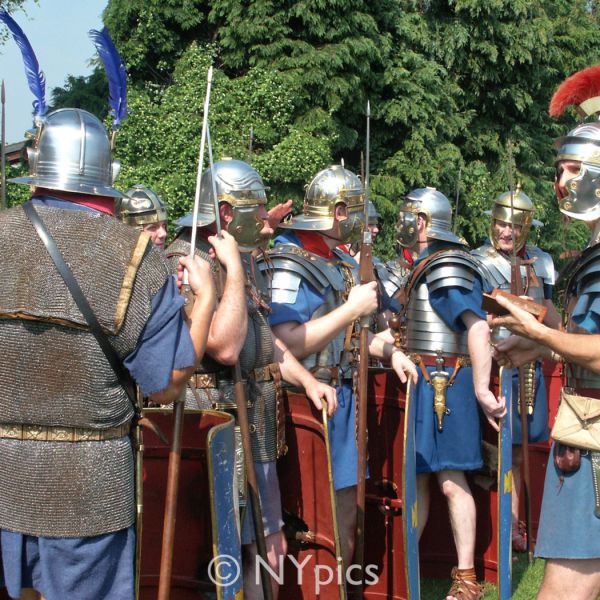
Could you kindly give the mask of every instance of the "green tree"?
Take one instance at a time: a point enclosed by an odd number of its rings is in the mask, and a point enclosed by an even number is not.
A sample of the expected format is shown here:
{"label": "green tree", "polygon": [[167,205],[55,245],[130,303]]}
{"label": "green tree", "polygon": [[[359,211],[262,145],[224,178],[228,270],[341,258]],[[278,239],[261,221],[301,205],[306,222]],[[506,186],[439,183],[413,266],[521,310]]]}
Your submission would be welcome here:
{"label": "green tree", "polygon": [[68,76],[64,87],[56,87],[52,89],[52,105],[48,111],[63,107],[80,108],[88,111],[102,119],[106,118],[108,111],[108,83],[106,75],[102,67],[96,67],[92,73],[88,76]]}
{"label": "green tree", "polygon": [[[284,201],[293,191],[299,205],[301,187],[311,175],[329,161],[332,141],[294,124],[293,94],[280,73],[252,67],[246,75],[232,80],[221,71],[216,71],[213,80],[209,121],[215,161],[224,156],[250,160],[270,187],[271,202]],[[192,44],[176,63],[172,84],[165,87],[154,84],[132,88],[130,95],[130,114],[118,136],[117,153],[123,164],[119,185],[124,188],[135,183],[143,183],[156,189],[169,204],[172,220],[190,210],[194,200],[207,68],[214,59],[214,48]],[[249,140],[250,126],[254,133],[253,155],[249,157]],[[204,167],[208,164],[205,156]]]}

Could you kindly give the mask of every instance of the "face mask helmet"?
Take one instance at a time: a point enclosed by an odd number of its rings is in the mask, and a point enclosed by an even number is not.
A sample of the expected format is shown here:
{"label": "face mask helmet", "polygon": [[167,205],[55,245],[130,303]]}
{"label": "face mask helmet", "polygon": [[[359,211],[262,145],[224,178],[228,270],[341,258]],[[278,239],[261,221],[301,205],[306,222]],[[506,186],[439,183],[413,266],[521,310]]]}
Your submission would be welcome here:
{"label": "face mask helmet", "polygon": [[340,233],[339,240],[342,244],[359,240],[364,227],[364,189],[358,176],[341,165],[333,165],[318,172],[307,187],[302,214],[296,216],[280,225],[280,227],[302,230],[317,231],[327,231],[333,228],[335,221],[336,206],[341,203],[346,207],[347,217],[339,222]]}
{"label": "face mask helmet", "polygon": [[228,232],[236,239],[241,251],[249,251],[261,245],[264,241],[261,233],[264,227],[264,220],[261,216],[267,203],[266,188],[261,177],[253,167],[245,162],[233,159],[223,159],[213,164],[212,175],[210,167],[202,174],[199,208],[199,217],[202,221],[213,222],[215,218],[215,206],[212,177],[214,173],[214,186],[216,190],[217,203],[226,202],[232,207],[233,218],[228,227]]}
{"label": "face mask helmet", "polygon": [[[556,140],[555,145],[557,152],[556,163],[563,161],[575,161],[581,163],[579,173],[566,183],[567,194],[559,199],[559,210],[568,217],[585,221],[593,221],[600,218],[600,124],[597,120],[582,123],[573,128],[564,136]],[[578,72],[566,79],[558,88],[552,98],[549,110],[550,116],[557,117],[564,113],[567,107],[574,106],[583,119],[600,115],[600,64]]]}
{"label": "face mask helmet", "polygon": [[400,207],[399,216],[396,226],[396,235],[398,243],[404,248],[410,249],[417,245],[419,235],[418,230],[418,215],[422,214],[426,222],[426,227],[425,231],[427,238],[446,241],[465,245],[465,241],[454,234],[451,229],[452,223],[452,209],[448,198],[436,189],[431,187],[415,189],[406,195]]}

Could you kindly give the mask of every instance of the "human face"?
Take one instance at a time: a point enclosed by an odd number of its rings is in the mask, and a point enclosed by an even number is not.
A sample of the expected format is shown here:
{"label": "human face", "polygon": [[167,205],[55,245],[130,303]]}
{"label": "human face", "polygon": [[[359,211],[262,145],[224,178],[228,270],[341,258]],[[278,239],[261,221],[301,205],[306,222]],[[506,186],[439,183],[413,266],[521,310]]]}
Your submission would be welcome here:
{"label": "human face", "polygon": [[[498,249],[508,253],[513,251],[513,227],[511,223],[497,219],[494,219],[492,227],[492,235],[496,244]],[[522,229],[522,225],[514,225],[514,237],[516,241],[519,237]]]}
{"label": "human face", "polygon": [[368,225],[368,229],[371,233],[373,243],[380,231],[377,222],[370,222]]}
{"label": "human face", "polygon": [[151,239],[154,244],[162,249],[164,249],[167,236],[167,221],[161,221],[156,223],[147,224],[143,226],[143,231],[144,231],[150,234]]}
{"label": "human face", "polygon": [[557,163],[555,175],[555,192],[558,200],[568,197],[568,191],[566,186],[569,180],[579,175],[581,165],[581,161],[563,160]]}

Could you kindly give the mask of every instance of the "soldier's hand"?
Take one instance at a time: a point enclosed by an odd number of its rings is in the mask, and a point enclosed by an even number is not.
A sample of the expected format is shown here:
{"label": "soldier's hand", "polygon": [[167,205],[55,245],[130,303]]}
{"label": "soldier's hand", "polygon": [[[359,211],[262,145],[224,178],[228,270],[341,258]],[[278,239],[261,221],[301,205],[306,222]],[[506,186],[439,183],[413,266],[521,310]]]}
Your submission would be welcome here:
{"label": "soldier's hand", "polygon": [[222,230],[220,235],[209,236],[206,240],[211,244],[210,255],[218,260],[227,271],[231,271],[237,268],[241,268],[241,259],[238,245],[236,239],[226,231]]}
{"label": "soldier's hand", "polygon": [[286,216],[292,212],[293,201],[289,198],[285,203],[281,203],[271,208],[268,212],[268,216],[267,218],[269,225],[273,230],[277,228],[280,223]]}
{"label": "soldier's hand", "polygon": [[202,296],[207,298],[215,298],[216,302],[216,296],[214,280],[209,263],[205,260],[198,256],[191,257],[189,256],[179,257],[179,262],[177,274],[178,286],[182,288],[185,269],[188,273],[188,283],[194,296]]}
{"label": "soldier's hand", "polygon": [[497,398],[489,389],[477,394],[477,398],[484,413],[487,420],[494,430],[498,432],[499,428],[498,424],[495,420],[505,416],[507,411],[504,397],[500,396]]}
{"label": "soldier's hand", "polygon": [[518,367],[533,361],[540,357],[543,353],[544,347],[533,341],[519,336],[512,335],[508,338],[500,342],[495,346],[492,354],[500,366],[511,368]]}
{"label": "soldier's hand", "polygon": [[409,376],[415,385],[418,379],[418,373],[415,365],[403,352],[396,350],[390,355],[390,364],[400,379],[402,383],[406,383]]}
{"label": "soldier's hand", "polygon": [[322,401],[325,401],[327,405],[327,413],[330,418],[333,415],[337,408],[337,397],[335,388],[332,387],[315,379],[314,378],[312,383],[305,386],[305,392],[307,396],[318,410],[321,411],[323,406]]}
{"label": "soldier's hand", "polygon": [[503,306],[509,311],[509,315],[495,317],[491,320],[490,327],[497,327],[502,326],[509,329],[514,333],[522,336],[535,339],[536,337],[545,326],[540,323],[532,314],[518,307],[509,300],[499,295],[496,299],[499,305]]}
{"label": "soldier's hand", "polygon": [[378,307],[378,302],[377,283],[374,281],[365,284],[354,286],[350,291],[348,298],[347,303],[353,310],[356,318],[374,313]]}

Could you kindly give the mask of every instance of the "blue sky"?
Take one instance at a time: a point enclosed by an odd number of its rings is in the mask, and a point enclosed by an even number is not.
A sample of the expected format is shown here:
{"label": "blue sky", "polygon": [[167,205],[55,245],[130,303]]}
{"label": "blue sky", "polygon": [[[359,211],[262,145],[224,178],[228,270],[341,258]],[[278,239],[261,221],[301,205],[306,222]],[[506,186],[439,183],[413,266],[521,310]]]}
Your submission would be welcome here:
{"label": "blue sky", "polygon": [[[50,101],[52,87],[63,86],[68,75],[86,75],[91,72],[90,61],[95,55],[95,49],[92,42],[87,35],[88,29],[98,29],[102,27],[101,14],[107,4],[107,0],[39,0],[38,5],[32,0],[26,0],[22,10],[15,11],[11,15],[21,27],[27,36],[34,50],[41,68],[46,75],[46,100]],[[21,55],[11,35],[4,45],[0,47],[0,79],[4,79],[6,88],[6,142],[11,143],[23,139],[23,133],[32,126],[31,114],[33,97],[27,85]],[[1,22],[0,27],[6,30]]]}

